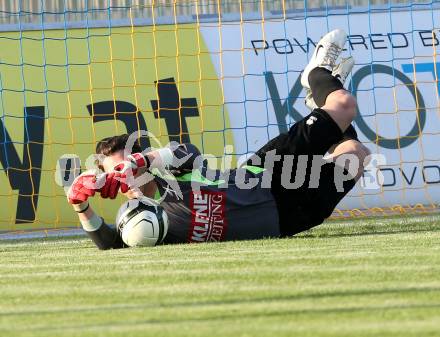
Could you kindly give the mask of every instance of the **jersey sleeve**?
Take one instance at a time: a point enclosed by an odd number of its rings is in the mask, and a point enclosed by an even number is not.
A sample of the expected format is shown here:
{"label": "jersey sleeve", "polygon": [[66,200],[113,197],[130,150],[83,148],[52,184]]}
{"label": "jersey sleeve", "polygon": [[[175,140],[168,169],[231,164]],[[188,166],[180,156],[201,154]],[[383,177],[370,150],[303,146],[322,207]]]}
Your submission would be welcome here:
{"label": "jersey sleeve", "polygon": [[195,145],[188,143],[183,143],[171,147],[173,154],[173,162],[170,169],[174,175],[178,175],[190,172],[195,168],[200,168],[203,164],[203,159],[199,150]]}
{"label": "jersey sleeve", "polygon": [[345,131],[343,134],[343,136],[344,140],[348,140],[350,139],[359,141],[357,133],[353,125],[354,124],[350,124],[350,125]]}
{"label": "jersey sleeve", "polygon": [[90,237],[97,247],[101,250],[115,249],[124,248],[128,247],[123,242],[121,237],[115,228],[110,226],[103,222],[101,226],[95,231],[86,231],[87,235]]}

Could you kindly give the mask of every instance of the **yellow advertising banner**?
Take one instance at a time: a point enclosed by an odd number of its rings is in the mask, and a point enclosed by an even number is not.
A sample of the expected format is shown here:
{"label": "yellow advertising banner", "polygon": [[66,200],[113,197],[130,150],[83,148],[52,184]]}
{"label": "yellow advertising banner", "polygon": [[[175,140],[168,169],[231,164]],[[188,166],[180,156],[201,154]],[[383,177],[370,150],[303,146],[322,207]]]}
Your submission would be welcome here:
{"label": "yellow advertising banner", "polygon": [[[12,32],[1,33],[0,66],[1,85],[0,98],[0,161],[0,231],[67,227],[78,225],[77,217],[66,201],[64,189],[55,183],[55,171],[59,158],[65,154],[76,154],[81,160],[83,171],[85,159],[94,152],[96,142],[105,137],[145,129],[152,133],[165,145],[171,141],[190,142],[198,146],[203,152],[222,156],[225,144],[233,144],[221,86],[209,52],[195,24],[184,25],[77,29]],[[108,223],[113,223],[116,211],[122,199],[111,201],[96,198],[91,202]],[[149,145],[147,138],[142,145]]]}

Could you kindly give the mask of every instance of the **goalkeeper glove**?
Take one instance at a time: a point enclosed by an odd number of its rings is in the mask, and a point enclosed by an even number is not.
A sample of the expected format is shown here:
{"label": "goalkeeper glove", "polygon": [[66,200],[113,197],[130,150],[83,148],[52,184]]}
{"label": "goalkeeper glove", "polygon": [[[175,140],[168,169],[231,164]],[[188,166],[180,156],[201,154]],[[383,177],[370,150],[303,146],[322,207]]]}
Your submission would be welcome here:
{"label": "goalkeeper glove", "polygon": [[171,166],[173,162],[173,152],[170,148],[166,147],[157,150],[151,151],[152,157],[154,158],[151,163],[148,154],[148,153],[144,155],[143,153],[135,153],[127,156],[127,160],[120,163],[114,167],[114,171],[118,172],[126,177],[131,172],[134,176],[139,168],[167,168]]}
{"label": "goalkeeper glove", "polygon": [[125,177],[131,172],[134,176],[137,172],[138,168],[143,168],[141,167],[149,168],[150,166],[150,162],[147,156],[145,156],[141,153],[133,153],[135,154],[128,155],[126,160],[120,163],[114,167],[114,171]]}
{"label": "goalkeeper glove", "polygon": [[88,207],[88,198],[94,196],[96,192],[100,192],[102,198],[106,198],[115,199],[118,193],[119,188],[126,190],[128,190],[128,188],[121,178],[121,174],[117,172],[105,173],[100,173],[96,170],[89,170],[76,177],[69,189],[67,195],[68,202],[72,205],[75,211],[81,213],[86,211]]}

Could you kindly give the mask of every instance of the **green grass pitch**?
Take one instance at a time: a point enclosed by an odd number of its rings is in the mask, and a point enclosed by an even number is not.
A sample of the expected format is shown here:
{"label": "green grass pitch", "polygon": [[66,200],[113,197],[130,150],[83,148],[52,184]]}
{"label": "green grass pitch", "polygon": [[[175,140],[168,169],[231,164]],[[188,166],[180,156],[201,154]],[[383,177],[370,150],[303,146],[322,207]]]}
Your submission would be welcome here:
{"label": "green grass pitch", "polygon": [[331,222],[291,239],[167,246],[99,252],[86,237],[0,242],[0,336],[201,336],[299,336],[304,337],[335,336],[399,336],[440,336],[440,242],[439,215],[413,217]]}

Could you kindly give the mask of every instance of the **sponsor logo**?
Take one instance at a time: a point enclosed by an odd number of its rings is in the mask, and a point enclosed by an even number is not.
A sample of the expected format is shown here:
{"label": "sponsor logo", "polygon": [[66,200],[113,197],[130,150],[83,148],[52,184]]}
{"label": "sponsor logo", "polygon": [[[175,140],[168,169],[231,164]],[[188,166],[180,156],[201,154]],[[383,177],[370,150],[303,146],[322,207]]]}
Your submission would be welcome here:
{"label": "sponsor logo", "polygon": [[323,45],[318,45],[317,49],[316,47],[315,57],[317,57],[318,54],[320,49],[323,48]]}
{"label": "sponsor logo", "polygon": [[[37,52],[26,54],[28,63],[18,70],[14,65],[20,58],[20,44],[25,49],[33,48],[33,40],[42,32],[28,31],[25,39],[11,39],[17,32],[2,32],[5,41],[4,49],[12,52],[2,55],[2,117],[0,122],[0,194],[10,205],[1,210],[0,226],[4,231],[13,228],[13,223],[21,224],[16,230],[47,228],[52,224],[71,226],[77,222],[76,214],[69,208],[60,206],[65,202],[62,189],[69,187],[75,177],[88,167],[86,161],[96,142],[106,137],[118,134],[145,131],[159,135],[161,142],[191,143],[201,146],[200,129],[219,130],[230,126],[226,108],[220,105],[222,90],[220,81],[210,81],[207,90],[201,91],[196,75],[200,70],[209,78],[216,78],[216,71],[204,39],[200,38],[198,29],[188,29],[178,42],[179,52],[188,55],[193,52],[195,40],[201,54],[193,57],[201,62],[186,62],[184,67],[170,64],[167,58],[154,58],[153,51],[160,55],[168,55],[170,48],[177,47],[173,30],[163,31],[159,44],[155,45],[152,39],[136,39],[135,43],[149,46],[140,50],[133,62],[117,62],[111,70],[100,62],[111,59],[111,51],[104,40],[89,45],[81,39],[86,31],[95,36],[101,28],[84,27],[68,31],[69,39],[76,46],[72,48],[51,48],[50,53],[50,63],[64,66],[43,68],[31,66],[40,62],[44,46],[40,45]],[[118,49],[117,59],[132,59],[132,39],[116,38],[131,32],[153,32],[154,26],[113,27],[113,52]],[[223,153],[223,144],[213,141],[208,134],[204,139],[203,151],[217,155]],[[114,219],[114,202],[101,200],[98,213],[109,222]],[[17,95],[15,88],[22,88],[24,81],[33,94],[23,101],[23,95]],[[157,145],[147,136],[138,136],[142,150]],[[203,118],[200,106],[202,101],[205,106],[209,106],[209,118]],[[56,179],[61,189],[54,190],[52,173],[57,166]],[[52,36],[64,36],[67,30],[51,30]],[[227,144],[233,143],[232,135],[225,135]],[[107,87],[113,75],[114,89]],[[16,75],[20,69],[24,71],[24,77]],[[72,154],[65,155],[69,143]],[[67,73],[68,77],[60,75],[60,71]],[[46,74],[51,83],[45,83]],[[186,28],[197,26],[184,24]],[[66,58],[72,61],[65,65]]]}
{"label": "sponsor logo", "polygon": [[190,198],[190,206],[192,214],[191,224],[189,234],[189,242],[197,242],[220,241],[224,240],[227,228],[227,223],[225,213],[226,195],[224,192],[200,190],[196,192],[192,190]]}
{"label": "sponsor logo", "polygon": [[[371,34],[351,34],[347,36],[348,49],[352,51],[362,51],[390,49],[389,50],[412,48],[416,47],[427,48],[431,48],[440,44],[440,39],[436,31],[415,29],[414,32],[383,32]],[[250,40],[251,48],[254,52],[256,56],[265,55],[272,50],[275,54],[280,55],[299,53],[307,54],[312,47],[316,47],[316,54],[323,45],[316,46],[316,39],[309,37],[302,40],[298,37],[287,38],[283,35],[269,39],[254,39]]]}
{"label": "sponsor logo", "polygon": [[313,123],[318,119],[316,117],[312,116],[306,121],[306,124],[310,126],[314,124]]}

